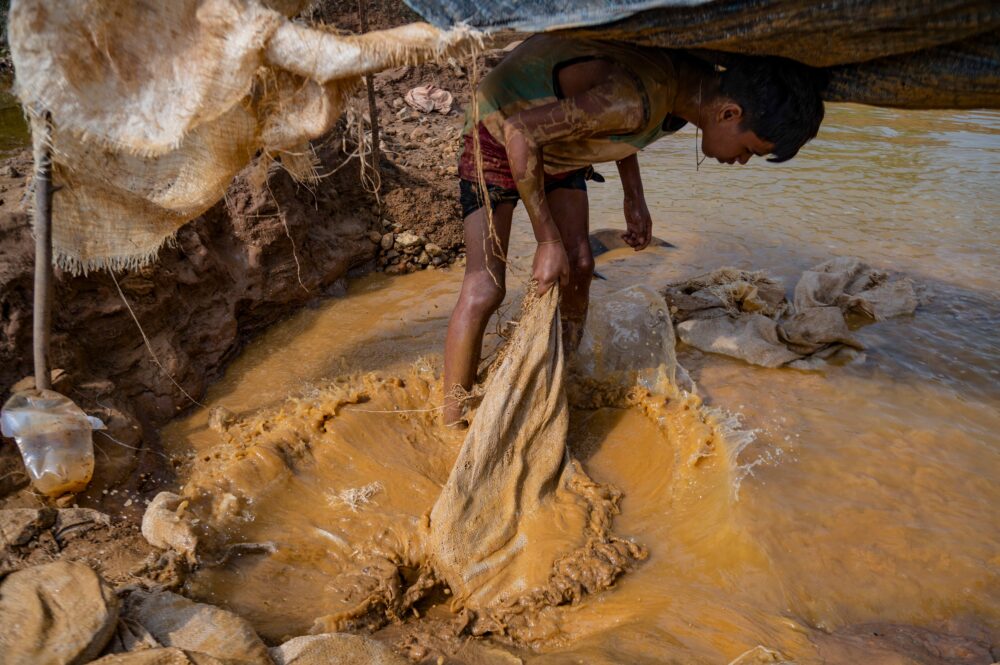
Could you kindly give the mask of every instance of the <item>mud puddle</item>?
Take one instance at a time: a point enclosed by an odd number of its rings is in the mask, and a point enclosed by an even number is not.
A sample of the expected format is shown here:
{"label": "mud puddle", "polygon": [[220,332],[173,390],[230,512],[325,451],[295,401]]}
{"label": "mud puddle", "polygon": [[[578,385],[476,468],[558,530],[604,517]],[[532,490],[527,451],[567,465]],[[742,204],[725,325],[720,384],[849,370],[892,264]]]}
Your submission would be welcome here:
{"label": "mud puddle", "polygon": [[[989,645],[1000,642],[1000,614],[995,606],[1000,460],[996,327],[1000,322],[995,256],[1000,205],[993,188],[1000,169],[1000,118],[995,114],[905,113],[838,106],[814,146],[789,165],[694,169],[684,134],[647,152],[644,171],[656,232],[680,247],[635,253],[616,250],[599,258],[595,295],[639,282],[655,286],[723,265],[764,269],[788,277],[831,255],[856,256],[876,266],[905,272],[926,287],[932,296],[914,317],[858,330],[867,348],[863,361],[823,372],[771,371],[681,348],[680,361],[691,370],[723,436],[708,450],[692,431],[665,438],[654,419],[636,409],[574,410],[569,443],[593,478],[616,485],[625,493],[615,529],[649,548],[649,559],[619,580],[613,590],[546,614],[544,635],[531,650],[504,649],[538,663],[727,663],[759,645],[798,662],[861,662],[878,657],[909,658],[911,662],[990,662]],[[360,541],[404,547],[400,536],[429,506],[461,441],[435,427],[432,412],[403,415],[353,412],[343,409],[333,445],[289,438],[302,458],[258,455],[259,473],[238,480],[265,490],[231,534],[242,541],[302,543],[274,554],[248,554],[194,578],[189,592],[244,613],[269,640],[312,629],[315,619],[337,613],[329,581]],[[432,378],[445,327],[461,281],[459,268],[390,278],[376,274],[352,283],[347,295],[278,325],[244,352],[205,401],[250,419],[293,396],[328,387],[330,378],[373,371],[386,380],[407,375],[412,364]],[[191,455],[185,478],[221,443],[205,409],[163,430],[167,449]],[[620,225],[620,194],[613,179],[592,189],[591,227]],[[386,390],[393,409],[435,407],[434,379]],[[524,282],[532,248],[526,218],[515,218],[511,285]],[[450,621],[443,598],[431,618]],[[242,450],[230,442],[219,450],[227,460]],[[354,509],[339,494],[358,489]],[[398,627],[378,634],[398,641]],[[396,525],[376,532],[375,523]]]}

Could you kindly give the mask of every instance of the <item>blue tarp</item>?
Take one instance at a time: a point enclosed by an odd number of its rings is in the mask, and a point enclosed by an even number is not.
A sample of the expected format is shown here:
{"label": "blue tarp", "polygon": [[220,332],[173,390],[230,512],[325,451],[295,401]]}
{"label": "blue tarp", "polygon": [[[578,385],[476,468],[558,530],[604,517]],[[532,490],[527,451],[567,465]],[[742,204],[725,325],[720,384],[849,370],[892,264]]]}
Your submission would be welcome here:
{"label": "blue tarp", "polygon": [[408,5],[429,21],[443,28],[463,23],[485,31],[512,30],[531,32],[559,30],[582,36],[693,51],[721,65],[740,55],[777,55],[827,70],[830,76],[826,99],[911,108],[1000,108],[1000,0],[677,0],[499,0],[405,0]]}

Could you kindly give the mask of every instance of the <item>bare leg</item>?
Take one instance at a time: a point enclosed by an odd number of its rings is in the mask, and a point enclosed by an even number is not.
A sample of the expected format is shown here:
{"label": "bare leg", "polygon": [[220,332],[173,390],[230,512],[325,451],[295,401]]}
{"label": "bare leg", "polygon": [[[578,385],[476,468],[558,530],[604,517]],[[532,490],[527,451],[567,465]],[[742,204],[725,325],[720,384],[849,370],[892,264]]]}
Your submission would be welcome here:
{"label": "bare leg", "polygon": [[505,297],[505,263],[501,257],[507,253],[514,203],[502,203],[493,211],[493,222],[502,250],[498,251],[495,240],[490,238],[486,210],[481,208],[464,220],[466,255],[466,270],[458,301],[449,322],[445,345],[444,364],[444,401],[443,422],[447,425],[461,424],[462,403],[448,396],[457,384],[466,391],[472,388],[480,359],[483,336],[488,322]]}
{"label": "bare leg", "polygon": [[563,322],[563,343],[568,354],[574,352],[579,344],[586,318],[589,301],[589,292],[594,269],[594,262],[589,243],[589,205],[587,193],[581,190],[561,188],[553,190],[546,195],[555,222],[559,230],[570,264],[569,284],[562,293],[560,306]]}

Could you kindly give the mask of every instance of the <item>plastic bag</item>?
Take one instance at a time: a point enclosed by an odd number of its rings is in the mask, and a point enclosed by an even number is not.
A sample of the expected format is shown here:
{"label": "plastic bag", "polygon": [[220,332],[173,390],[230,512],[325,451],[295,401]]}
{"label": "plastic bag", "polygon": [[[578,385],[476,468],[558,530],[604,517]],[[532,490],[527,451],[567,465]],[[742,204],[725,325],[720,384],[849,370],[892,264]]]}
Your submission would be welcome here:
{"label": "plastic bag", "polygon": [[4,435],[15,439],[32,482],[39,491],[50,496],[58,496],[64,493],[82,491],[90,481],[94,470],[92,431],[106,427],[100,419],[88,416],[69,398],[50,390],[30,390],[16,393],[7,401],[0,413],[0,428]]}

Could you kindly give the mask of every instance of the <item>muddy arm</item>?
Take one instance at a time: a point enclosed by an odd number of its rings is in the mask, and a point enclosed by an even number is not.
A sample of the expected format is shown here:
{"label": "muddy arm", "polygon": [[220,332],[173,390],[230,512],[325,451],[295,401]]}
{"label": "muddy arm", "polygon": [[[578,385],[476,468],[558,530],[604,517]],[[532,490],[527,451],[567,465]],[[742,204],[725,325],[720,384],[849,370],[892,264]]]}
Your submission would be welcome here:
{"label": "muddy arm", "polygon": [[446,55],[454,55],[469,47],[475,37],[469,30],[460,28],[443,32],[425,23],[416,23],[354,36],[341,36],[286,21],[277,29],[269,41],[265,53],[266,60],[272,64],[323,84],[335,79],[343,79],[364,75],[407,64],[413,64]]}
{"label": "muddy arm", "polygon": [[515,114],[504,123],[504,139],[512,174],[531,221],[537,242],[547,242],[560,238],[544,195],[543,146],[556,142],[635,131],[643,121],[642,96],[630,81],[613,79],[575,96]]}
{"label": "muddy arm", "polygon": [[652,220],[645,200],[637,153],[616,162],[624,193],[624,211],[627,228],[622,237],[625,242],[635,249],[640,250],[648,246],[652,238]]}

